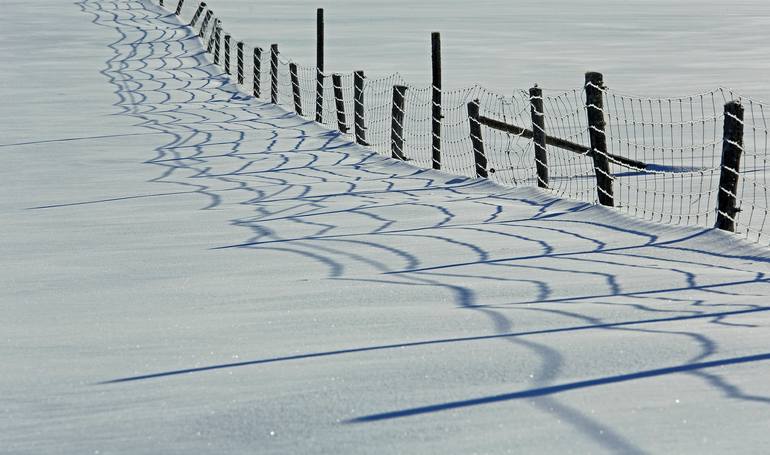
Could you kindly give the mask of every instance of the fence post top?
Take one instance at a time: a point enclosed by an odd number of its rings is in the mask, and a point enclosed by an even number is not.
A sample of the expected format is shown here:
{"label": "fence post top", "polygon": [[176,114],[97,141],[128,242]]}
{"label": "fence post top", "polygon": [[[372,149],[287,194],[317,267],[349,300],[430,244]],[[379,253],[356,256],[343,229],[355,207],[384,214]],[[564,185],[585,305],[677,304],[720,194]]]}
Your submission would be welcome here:
{"label": "fence post top", "polygon": [[535,84],[532,88],[529,89],[529,93],[531,97],[537,96],[541,96],[542,94],[542,89],[537,86],[539,85]]}
{"label": "fence post top", "polygon": [[725,104],[725,110],[729,112],[743,112],[743,107],[740,100],[731,100]]}
{"label": "fence post top", "polygon": [[585,72],[585,77],[586,85],[590,83],[598,87],[603,87],[603,74],[598,72]]}

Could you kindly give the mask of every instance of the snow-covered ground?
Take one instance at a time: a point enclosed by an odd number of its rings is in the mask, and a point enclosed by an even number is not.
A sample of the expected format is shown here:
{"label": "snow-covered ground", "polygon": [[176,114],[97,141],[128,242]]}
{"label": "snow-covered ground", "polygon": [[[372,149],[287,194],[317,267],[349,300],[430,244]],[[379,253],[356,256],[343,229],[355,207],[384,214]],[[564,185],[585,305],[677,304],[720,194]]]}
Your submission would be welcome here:
{"label": "snow-covered ground", "polygon": [[0,119],[3,124],[0,209],[0,334],[0,453],[641,453],[757,453],[770,444],[769,253],[718,231],[647,224],[604,208],[558,199],[532,188],[511,189],[396,163],[285,111],[236,93],[177,20],[148,1],[4,1]]}

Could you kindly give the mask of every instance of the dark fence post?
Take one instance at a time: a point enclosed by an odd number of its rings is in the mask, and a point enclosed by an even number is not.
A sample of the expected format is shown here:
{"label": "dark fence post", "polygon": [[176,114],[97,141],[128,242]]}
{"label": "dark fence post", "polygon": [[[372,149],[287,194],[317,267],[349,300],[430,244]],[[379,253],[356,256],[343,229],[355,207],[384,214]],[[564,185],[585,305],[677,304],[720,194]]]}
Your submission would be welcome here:
{"label": "dark fence post", "polygon": [[162,8],[164,5],[164,0],[160,0],[160,1],[159,3]]}
{"label": "dark fence post", "polygon": [[278,44],[271,44],[271,55],[270,68],[271,90],[271,102],[274,104],[278,104]]}
{"label": "dark fence post", "polygon": [[289,63],[290,78],[292,87],[293,98],[295,111],[297,115],[302,116],[303,114],[302,109],[300,89],[297,67],[297,63]]}
{"label": "dark fence post", "polygon": [[212,24],[211,31],[209,35],[207,47],[207,52],[211,54],[213,52],[214,48],[214,40],[216,33],[218,25],[219,20],[216,18],[214,18]]}
{"label": "dark fence post", "polygon": [[217,66],[220,62],[220,55],[221,37],[221,33],[222,29],[217,22],[214,37],[214,62]]}
{"label": "dark fence post", "polygon": [[205,15],[201,25],[201,27],[197,35],[202,39],[205,35],[206,30],[213,14],[213,10],[208,10]]}
{"label": "dark fence post", "polygon": [[737,193],[741,154],[743,150],[743,134],[744,126],[743,119],[744,109],[740,102],[732,101],[725,105],[724,110],[723,142],[720,179],[719,183],[716,228],[732,232],[736,231],[736,215],[740,210],[737,206]]}
{"label": "dark fence post", "polygon": [[231,34],[225,34],[224,41],[224,68],[227,75],[231,75],[230,64],[230,54]]}
{"label": "dark fence post", "polygon": [[403,151],[404,138],[403,134],[405,94],[407,90],[407,86],[395,85],[393,89],[391,140],[391,144],[392,158],[398,159],[403,161],[407,160]]}
{"label": "dark fence post", "polygon": [[474,159],[477,178],[488,178],[487,161],[485,154],[480,120],[480,101],[477,99],[468,103],[467,107],[470,127],[470,136],[473,148]]}
{"label": "dark fence post", "polygon": [[546,137],[544,111],[544,104],[542,94],[542,90],[536,86],[529,90],[531,110],[531,116],[537,175],[537,183],[540,188],[549,188],[549,173],[546,146]]}
{"label": "dark fence post", "polygon": [[356,142],[361,145],[367,145],[365,131],[365,116],[364,93],[364,82],[365,76],[363,71],[354,71],[354,125]]}
{"label": "dark fence post", "polygon": [[347,134],[348,132],[344,102],[342,84],[342,77],[338,74],[332,74],[333,90],[337,116],[338,128],[340,132]]}
{"label": "dark fence post", "polygon": [[244,81],[244,42],[237,42],[237,49],[237,80],[239,85],[243,85]]}
{"label": "dark fence post", "polygon": [[178,4],[177,5],[175,13],[176,15],[180,15],[184,4],[184,0],[179,0]]}
{"label": "dark fence post", "polygon": [[441,169],[441,127],[443,115],[442,114],[442,77],[440,32],[433,32],[431,36],[432,78],[432,169]]}
{"label": "dark fence post", "polygon": [[203,3],[200,3],[191,21],[190,26],[191,27],[195,27],[203,11],[206,7],[207,6],[205,2],[201,2]]}
{"label": "dark fence post", "polygon": [[324,29],[325,25],[324,20],[324,12],[323,8],[317,8],[317,72],[315,121],[319,123],[323,123],[323,108],[324,62]]}
{"label": "dark fence post", "polygon": [[262,49],[259,47],[255,47],[253,50],[253,94],[255,98],[259,98],[261,95],[261,89],[260,85],[261,77],[261,71]]}
{"label": "dark fence post", "polygon": [[603,77],[601,73],[595,72],[588,72],[585,76],[586,103],[591,150],[597,182],[598,197],[600,204],[607,206],[614,206],[613,179],[610,171],[605,132],[605,122],[603,110]]}

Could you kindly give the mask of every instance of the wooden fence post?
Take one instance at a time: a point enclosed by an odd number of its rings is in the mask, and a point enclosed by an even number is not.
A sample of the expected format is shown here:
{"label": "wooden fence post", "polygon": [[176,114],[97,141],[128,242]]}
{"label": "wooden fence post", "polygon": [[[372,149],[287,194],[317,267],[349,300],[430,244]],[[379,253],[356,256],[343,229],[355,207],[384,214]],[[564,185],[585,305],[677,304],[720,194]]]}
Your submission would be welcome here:
{"label": "wooden fence post", "polygon": [[364,72],[359,70],[354,72],[354,125],[356,141],[358,144],[366,146],[367,145],[365,131],[365,116],[364,93],[364,81],[365,77]]}
{"label": "wooden fence post", "polygon": [[289,63],[290,78],[292,87],[293,98],[295,111],[297,115],[302,116],[303,114],[301,100],[300,88],[297,67],[297,63]]}
{"label": "wooden fence post", "polygon": [[537,175],[537,183],[540,188],[549,188],[549,173],[546,146],[546,138],[543,97],[542,96],[542,89],[536,86],[529,90],[531,110],[531,114],[533,137]]}
{"label": "wooden fence post", "polygon": [[224,68],[227,75],[231,75],[230,64],[230,56],[231,34],[225,34],[224,41]]}
{"label": "wooden fence post", "polygon": [[585,76],[586,103],[591,149],[597,183],[598,198],[601,205],[614,206],[613,179],[610,171],[605,132],[605,122],[603,108],[603,77],[601,73],[595,72],[588,72]]}
{"label": "wooden fence post", "polygon": [[261,88],[260,84],[261,80],[261,71],[262,49],[259,47],[255,47],[253,50],[253,94],[255,98],[259,98],[261,95]]}
{"label": "wooden fence post", "polygon": [[441,169],[441,144],[442,122],[442,76],[441,53],[441,46],[440,33],[434,31],[431,35],[432,82],[432,169]]}
{"label": "wooden fence post", "polygon": [[271,56],[270,67],[271,89],[271,100],[272,104],[278,104],[278,44],[271,44]]}
{"label": "wooden fence post", "polygon": [[404,108],[407,86],[395,85],[393,88],[392,115],[391,136],[391,146],[392,158],[398,159],[404,161],[406,160],[403,147],[404,141],[403,131],[405,111]]}
{"label": "wooden fence post", "polygon": [[216,29],[214,35],[214,62],[217,66],[220,62],[220,55],[221,37],[221,33],[222,29],[217,22]]}
{"label": "wooden fence post", "polygon": [[205,4],[207,3],[204,2],[200,3],[191,21],[190,26],[191,27],[195,27],[196,24],[207,5]]}
{"label": "wooden fence post", "polygon": [[319,123],[323,123],[323,107],[324,65],[324,39],[325,31],[324,12],[323,8],[317,8],[317,15],[317,65],[316,103],[315,110],[315,121]]}
{"label": "wooden fence post", "polygon": [[238,42],[237,45],[237,58],[236,56],[237,62],[237,83],[242,86],[244,82],[244,42]]}
{"label": "wooden fence post", "polygon": [[206,30],[213,14],[213,10],[208,10],[205,15],[201,25],[201,27],[198,33],[198,36],[203,39],[205,35]]}
{"label": "wooden fence post", "polygon": [[213,18],[212,26],[211,27],[211,31],[209,34],[207,46],[207,51],[209,54],[213,53],[214,47],[214,40],[219,21],[217,18]]}
{"label": "wooden fence post", "polygon": [[716,228],[732,232],[736,231],[736,215],[740,210],[737,206],[737,194],[741,155],[743,150],[743,137],[744,125],[743,120],[744,108],[739,102],[731,101],[724,106],[723,145],[722,149],[721,168],[718,195]]}
{"label": "wooden fence post", "polygon": [[338,128],[340,132],[347,134],[348,132],[342,86],[342,77],[338,74],[333,74],[332,77],[333,87],[333,91],[335,99],[336,112],[337,116]]}
{"label": "wooden fence post", "polygon": [[184,0],[179,0],[178,4],[177,5],[175,13],[177,16],[181,14],[181,10],[182,10],[184,4]]}
{"label": "wooden fence post", "polygon": [[485,154],[480,119],[480,101],[477,99],[468,103],[467,107],[470,127],[470,136],[473,148],[473,153],[477,178],[488,178],[487,161]]}

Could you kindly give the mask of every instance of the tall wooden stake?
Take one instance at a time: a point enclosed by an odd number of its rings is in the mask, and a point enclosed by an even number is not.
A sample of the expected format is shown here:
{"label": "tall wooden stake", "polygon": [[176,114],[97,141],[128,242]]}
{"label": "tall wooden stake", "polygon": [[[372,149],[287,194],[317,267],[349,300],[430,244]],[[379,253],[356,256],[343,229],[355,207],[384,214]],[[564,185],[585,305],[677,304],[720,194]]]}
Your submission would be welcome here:
{"label": "tall wooden stake", "polygon": [[324,12],[323,8],[318,8],[317,11],[317,62],[316,61],[317,71],[315,122],[323,123],[323,105],[324,67],[324,37],[325,33]]}
{"label": "tall wooden stake", "polygon": [[333,91],[334,95],[338,126],[339,131],[346,134],[348,130],[343,96],[342,79],[339,74],[332,74]]}
{"label": "tall wooden stake", "polygon": [[278,104],[278,44],[271,44],[270,76],[271,82],[271,103]]}
{"label": "tall wooden stake", "polygon": [[369,145],[366,141],[365,126],[365,115],[364,92],[364,80],[365,78],[364,71],[354,71],[354,125],[356,142],[361,145]]}
{"label": "tall wooden stake", "polygon": [[744,108],[739,102],[731,101],[725,105],[724,110],[723,143],[717,207],[717,215],[716,228],[732,232],[736,231],[736,215],[740,210],[737,206],[737,194],[741,155],[743,150],[743,135],[744,127],[743,120]]}
{"label": "tall wooden stake", "polygon": [[548,188],[549,184],[549,173],[546,146],[546,137],[544,111],[544,106],[542,94],[542,90],[536,86],[529,90],[531,110],[531,114],[533,137],[537,175],[537,183],[540,188]]}
{"label": "tall wooden stake", "polygon": [[405,95],[407,90],[407,86],[397,85],[393,87],[392,117],[391,134],[391,146],[392,158],[398,159],[404,161],[406,160],[403,147],[404,141],[403,130],[405,113],[404,109],[405,101]]}
{"label": "tall wooden stake", "polygon": [[597,183],[598,200],[602,205],[614,207],[613,178],[610,171],[605,132],[605,122],[603,110],[603,77],[601,73],[595,72],[587,72],[585,78],[586,104],[592,155]]}
{"label": "tall wooden stake", "polygon": [[441,46],[440,33],[434,31],[431,36],[432,81],[432,169],[441,169],[441,127],[443,115],[442,114],[442,77],[441,54]]}
{"label": "tall wooden stake", "polygon": [[471,102],[467,105],[469,120],[470,132],[470,136],[473,148],[473,154],[477,178],[488,178],[487,161],[485,154],[480,120],[480,103],[478,99]]}
{"label": "tall wooden stake", "polygon": [[292,87],[293,99],[294,103],[295,111],[299,117],[303,115],[301,99],[299,80],[298,76],[297,67],[297,63],[290,63],[289,66],[290,76]]}
{"label": "tall wooden stake", "polygon": [[261,95],[261,88],[260,84],[261,78],[261,72],[262,50],[260,47],[255,47],[253,50],[253,94],[255,98],[259,98]]}

